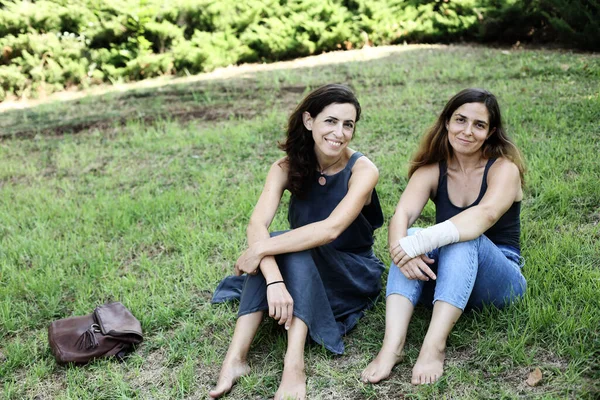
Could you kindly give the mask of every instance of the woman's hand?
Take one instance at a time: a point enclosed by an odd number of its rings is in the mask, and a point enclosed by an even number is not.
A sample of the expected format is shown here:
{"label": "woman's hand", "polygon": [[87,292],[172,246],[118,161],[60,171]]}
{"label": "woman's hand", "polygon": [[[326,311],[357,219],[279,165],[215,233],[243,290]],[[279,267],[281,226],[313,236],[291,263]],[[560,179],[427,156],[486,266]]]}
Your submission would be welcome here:
{"label": "woman's hand", "polygon": [[398,242],[396,244],[390,247],[390,254],[394,263],[407,278],[412,280],[417,279],[427,281],[430,279],[436,280],[436,276],[427,264],[433,264],[435,261],[426,255],[422,255],[412,258],[406,254]]}
{"label": "woman's hand", "polygon": [[257,274],[259,265],[262,258],[258,250],[258,245],[251,245],[238,259],[235,264],[235,270],[234,272],[236,276],[242,275],[243,273],[247,273],[253,275]]}
{"label": "woman's hand", "polygon": [[267,298],[269,309],[269,316],[277,320],[279,325],[285,324],[285,330],[289,329],[293,318],[293,300],[286,287],[284,282],[279,283],[275,283],[267,287]]}

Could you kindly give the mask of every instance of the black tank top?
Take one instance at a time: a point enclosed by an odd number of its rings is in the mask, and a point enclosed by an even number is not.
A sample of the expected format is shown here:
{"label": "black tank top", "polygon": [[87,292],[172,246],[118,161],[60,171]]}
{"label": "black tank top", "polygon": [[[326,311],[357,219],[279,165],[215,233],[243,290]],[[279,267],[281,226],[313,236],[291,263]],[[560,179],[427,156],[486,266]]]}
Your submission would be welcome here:
{"label": "black tank top", "polygon": [[[493,158],[486,163],[480,192],[476,200],[470,205],[466,207],[458,207],[451,203],[448,195],[447,182],[447,164],[443,160],[439,162],[439,178],[436,196],[433,201],[436,206],[436,223],[440,223],[445,221],[465,210],[471,207],[478,205],[485,194],[487,189],[487,176],[490,168],[497,159]],[[504,215],[503,214],[497,222],[484,233],[491,241],[497,245],[509,245],[520,251],[520,208],[521,202],[514,202]]]}

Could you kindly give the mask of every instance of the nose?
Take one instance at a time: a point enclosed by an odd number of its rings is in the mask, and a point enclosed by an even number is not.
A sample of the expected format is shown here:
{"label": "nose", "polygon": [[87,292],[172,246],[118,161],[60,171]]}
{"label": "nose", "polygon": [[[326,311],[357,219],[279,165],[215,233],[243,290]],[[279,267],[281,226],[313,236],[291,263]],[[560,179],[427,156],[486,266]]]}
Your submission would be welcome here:
{"label": "nose", "polygon": [[465,128],[464,133],[467,135],[472,135],[472,130],[473,124],[472,122],[468,122]]}
{"label": "nose", "polygon": [[334,135],[339,136],[343,136],[343,122],[340,121],[339,123],[335,125],[334,131]]}

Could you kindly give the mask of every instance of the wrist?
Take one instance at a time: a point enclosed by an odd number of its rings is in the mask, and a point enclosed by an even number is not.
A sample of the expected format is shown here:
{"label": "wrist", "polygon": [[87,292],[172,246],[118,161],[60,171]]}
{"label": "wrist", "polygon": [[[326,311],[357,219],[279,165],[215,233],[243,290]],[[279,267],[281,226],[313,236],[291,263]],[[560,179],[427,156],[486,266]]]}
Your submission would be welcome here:
{"label": "wrist", "polygon": [[267,241],[270,239],[265,239],[263,240],[258,241],[253,245],[256,253],[258,257],[263,258],[269,255],[266,250],[267,248]]}
{"label": "wrist", "polygon": [[399,234],[390,235],[388,239],[388,246],[391,248],[393,248],[398,245],[398,244],[400,240],[401,239],[407,236],[406,232],[403,233],[405,234],[397,233]]}
{"label": "wrist", "polygon": [[266,284],[266,286],[267,288],[272,285],[276,285],[283,284],[285,285],[285,282],[282,280],[273,280],[275,281],[271,281]]}

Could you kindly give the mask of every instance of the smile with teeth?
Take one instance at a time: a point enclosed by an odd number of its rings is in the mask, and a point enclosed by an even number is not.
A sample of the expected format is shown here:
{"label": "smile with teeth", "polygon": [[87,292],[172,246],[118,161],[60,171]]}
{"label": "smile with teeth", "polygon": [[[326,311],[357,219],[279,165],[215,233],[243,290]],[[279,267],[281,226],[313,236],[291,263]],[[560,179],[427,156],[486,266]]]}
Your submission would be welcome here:
{"label": "smile with teeth", "polygon": [[342,144],[341,142],[332,140],[330,139],[325,139],[327,142],[328,143],[333,146],[338,147]]}

